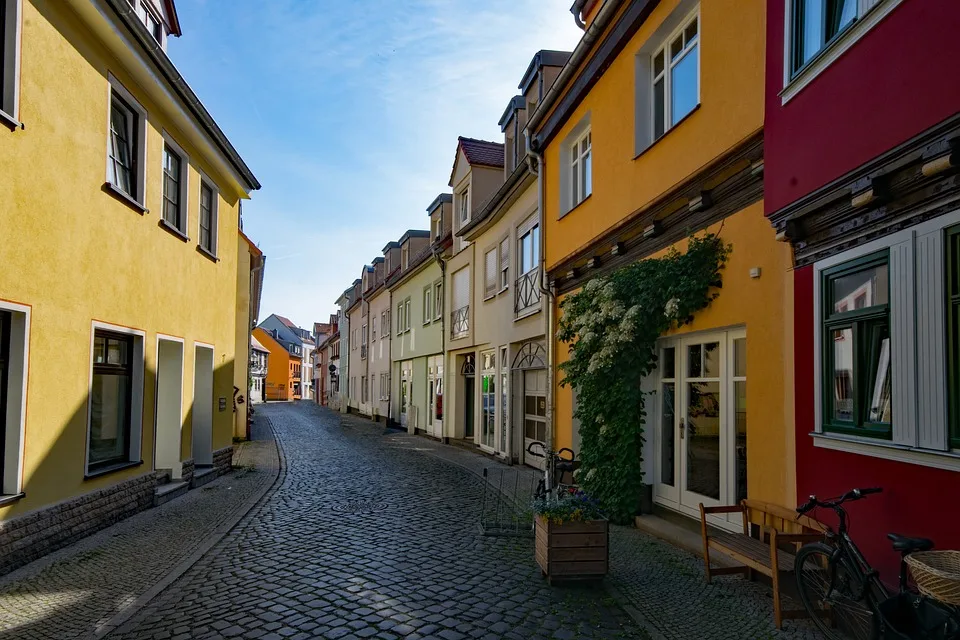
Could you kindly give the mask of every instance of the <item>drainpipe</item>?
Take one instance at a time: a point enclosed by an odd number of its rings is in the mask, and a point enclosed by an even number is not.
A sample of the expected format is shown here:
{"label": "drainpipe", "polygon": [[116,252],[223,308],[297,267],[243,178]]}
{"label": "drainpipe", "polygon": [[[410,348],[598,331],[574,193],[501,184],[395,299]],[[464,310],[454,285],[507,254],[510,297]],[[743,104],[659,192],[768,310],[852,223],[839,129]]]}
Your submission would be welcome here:
{"label": "drainpipe", "polygon": [[[442,361],[444,364],[444,372],[442,378],[443,392],[446,396],[448,368],[446,360],[445,331],[445,322],[446,310],[441,305],[442,310],[441,315],[441,345]],[[433,255],[441,271],[441,275],[442,291],[445,298],[446,295],[445,269],[446,263],[442,258],[438,246],[434,245],[432,248]],[[441,442],[445,444],[449,444],[449,439],[446,435],[446,407],[444,406],[443,432],[441,435]],[[443,214],[441,203],[441,221]],[[436,306],[437,302],[435,299],[434,303]]]}
{"label": "drainpipe", "polygon": [[586,26],[581,17],[582,10],[586,3],[586,0],[576,0],[570,10],[574,17],[575,21],[577,25],[581,30],[585,30]]}
{"label": "drainpipe", "polygon": [[547,279],[545,257],[545,240],[543,211],[545,187],[544,159],[542,154],[530,149],[530,138],[528,129],[527,142],[527,156],[528,168],[537,176],[538,190],[538,210],[540,218],[540,234],[539,251],[540,275],[538,286],[545,301],[546,320],[545,337],[547,357],[546,443],[551,450],[553,446],[554,429],[553,427],[555,402],[554,383],[554,360],[555,324],[554,303],[556,298],[553,286],[547,288],[544,283]]}

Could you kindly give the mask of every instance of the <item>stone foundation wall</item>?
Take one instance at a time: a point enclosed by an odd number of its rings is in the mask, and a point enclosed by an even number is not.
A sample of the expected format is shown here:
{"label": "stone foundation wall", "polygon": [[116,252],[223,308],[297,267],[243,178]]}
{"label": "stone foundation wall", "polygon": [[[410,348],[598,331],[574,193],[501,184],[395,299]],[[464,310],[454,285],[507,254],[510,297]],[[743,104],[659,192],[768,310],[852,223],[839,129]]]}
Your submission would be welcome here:
{"label": "stone foundation wall", "polygon": [[195,469],[195,463],[194,459],[188,459],[182,462],[182,474],[181,479],[189,484],[192,480],[194,475]]}
{"label": "stone foundation wall", "polygon": [[213,452],[213,465],[217,472],[218,476],[223,475],[231,471],[232,467],[233,446],[230,446]]}
{"label": "stone foundation wall", "polygon": [[32,512],[8,521],[0,521],[0,576],[28,563],[152,506],[155,489],[159,482],[159,474],[151,472],[141,476]]}

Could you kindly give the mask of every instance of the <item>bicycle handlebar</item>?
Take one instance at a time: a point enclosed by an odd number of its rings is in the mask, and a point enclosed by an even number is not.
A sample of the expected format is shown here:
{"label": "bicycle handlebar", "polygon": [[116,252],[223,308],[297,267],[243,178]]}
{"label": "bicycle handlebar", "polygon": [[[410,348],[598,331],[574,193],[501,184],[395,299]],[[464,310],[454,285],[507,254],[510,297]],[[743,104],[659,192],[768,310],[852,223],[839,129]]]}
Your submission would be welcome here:
{"label": "bicycle handlebar", "polygon": [[823,501],[818,500],[815,495],[811,495],[808,502],[796,508],[798,514],[802,515],[817,507],[834,509],[835,510],[846,501],[853,501],[861,499],[865,496],[882,492],[882,488],[878,487],[871,487],[873,488],[854,489],[833,500]]}
{"label": "bicycle handlebar", "polygon": [[[546,458],[548,455],[553,458],[559,461],[572,462],[575,460],[576,455],[573,450],[565,447],[555,452],[551,452],[546,448],[545,444],[539,441],[535,441],[530,443],[526,449],[527,453],[536,457]],[[542,452],[536,452],[532,449],[535,447],[539,447]],[[568,458],[562,457],[565,452],[569,453],[570,457]]]}

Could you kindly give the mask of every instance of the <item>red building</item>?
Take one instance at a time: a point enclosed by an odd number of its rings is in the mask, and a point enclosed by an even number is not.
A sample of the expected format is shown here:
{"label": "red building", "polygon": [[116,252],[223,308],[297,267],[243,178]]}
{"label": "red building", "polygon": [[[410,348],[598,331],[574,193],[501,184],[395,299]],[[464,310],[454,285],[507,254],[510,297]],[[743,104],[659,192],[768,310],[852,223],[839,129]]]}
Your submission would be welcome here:
{"label": "red building", "polygon": [[852,535],[888,583],[896,580],[898,560],[885,536],[888,531],[933,538],[939,548],[960,548],[960,449],[960,113],[960,86],[953,61],[960,60],[960,4],[954,0],[768,0],[767,29],[765,139],[765,210],[782,239],[794,245],[795,414],[797,498],[835,496],[853,487],[882,486],[885,492],[851,505]]}

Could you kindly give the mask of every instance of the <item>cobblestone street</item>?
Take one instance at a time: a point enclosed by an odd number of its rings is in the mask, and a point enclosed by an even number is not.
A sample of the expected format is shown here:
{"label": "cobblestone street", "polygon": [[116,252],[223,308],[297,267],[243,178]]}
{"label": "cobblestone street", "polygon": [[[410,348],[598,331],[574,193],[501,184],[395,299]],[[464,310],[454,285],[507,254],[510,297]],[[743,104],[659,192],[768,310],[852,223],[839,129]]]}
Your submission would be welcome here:
{"label": "cobblestone street", "polygon": [[[704,585],[700,559],[635,530],[622,527],[611,528],[611,573],[604,585],[550,586],[539,575],[530,538],[481,536],[479,525],[483,467],[501,466],[475,453],[395,431],[360,418],[343,416],[303,401],[297,404],[273,404],[258,408],[257,433],[266,438],[275,431],[283,464],[279,481],[225,536],[168,587],[156,571],[134,582],[129,576],[140,576],[132,562],[171,566],[189,554],[172,552],[169,540],[182,540],[161,516],[167,506],[188,505],[191,496],[142,514],[62,552],[63,558],[45,559],[6,578],[0,586],[0,609],[6,613],[3,638],[107,638],[115,640],[250,638],[444,638],[817,638],[807,623],[789,621],[783,633],[773,631],[769,588],[737,578],[722,578]],[[147,529],[168,542],[164,552],[173,556],[160,563],[157,553],[124,555],[117,539],[129,546]],[[117,600],[125,602],[129,618],[115,616]],[[511,466],[507,472],[529,478],[533,471]],[[113,575],[127,587],[107,589]]]}

